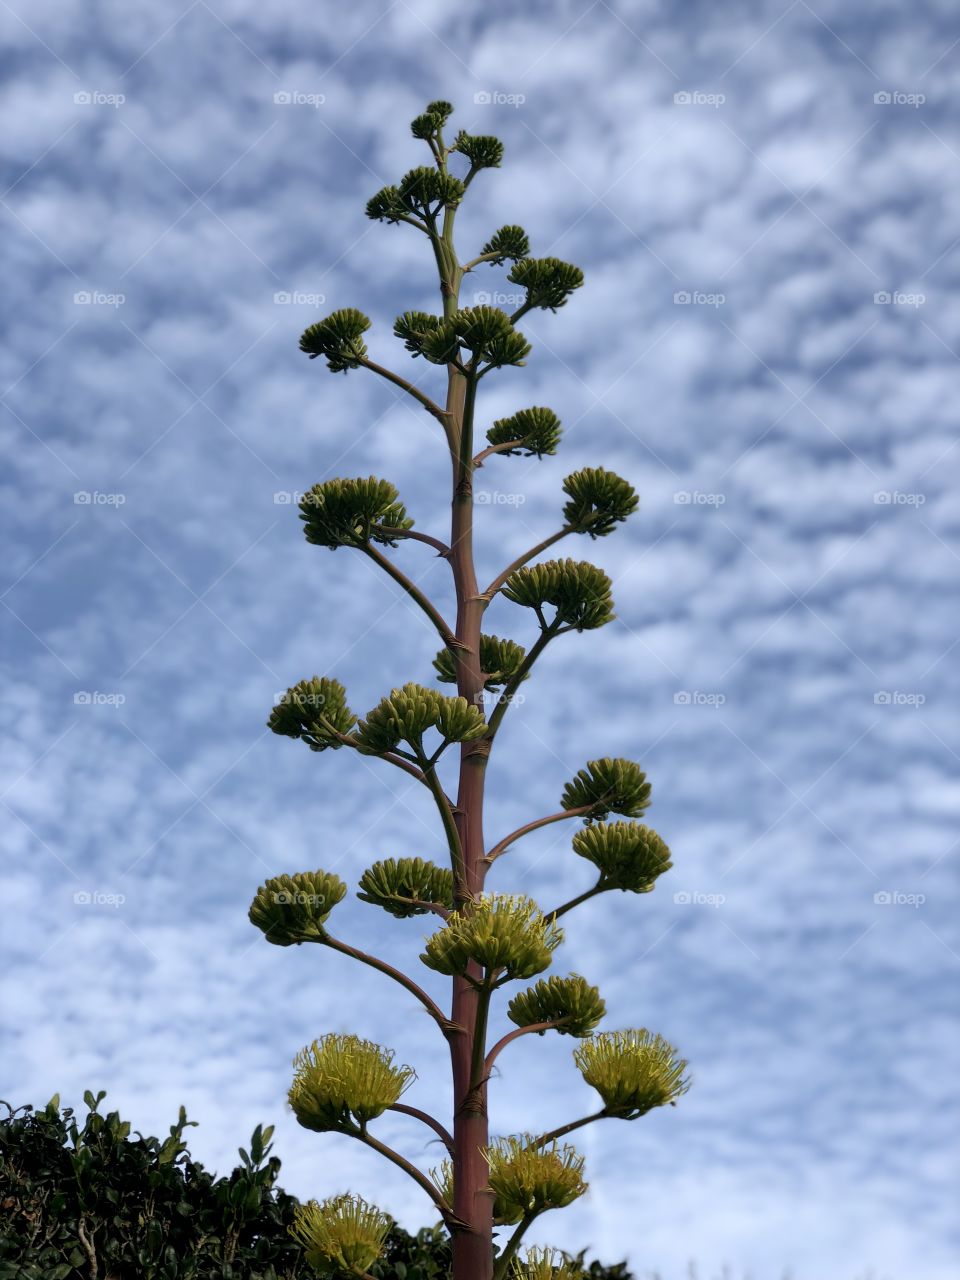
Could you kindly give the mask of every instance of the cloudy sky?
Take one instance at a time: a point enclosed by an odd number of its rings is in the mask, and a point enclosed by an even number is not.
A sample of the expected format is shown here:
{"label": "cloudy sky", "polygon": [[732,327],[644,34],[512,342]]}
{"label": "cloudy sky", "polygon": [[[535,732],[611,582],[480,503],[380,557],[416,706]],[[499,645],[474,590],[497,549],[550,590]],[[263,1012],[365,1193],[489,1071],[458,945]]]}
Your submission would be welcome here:
{"label": "cloudy sky", "polygon": [[[727,6],[635,0],[453,6],[434,0],[333,8],[250,1],[13,0],[0,6],[4,44],[2,217],[7,336],[0,350],[4,564],[2,1095],[18,1103],[102,1088],[137,1128],[163,1131],[185,1103],[198,1156],[223,1171],[256,1122],[275,1122],[285,1186],[304,1197],[355,1188],[415,1228],[432,1217],[418,1188],[347,1139],[306,1133],[284,1108],[292,1055],[325,1030],[378,1037],[420,1072],[408,1100],[447,1109],[443,1043],[390,984],[326,951],[267,947],[245,919],[249,900],[266,875],[324,866],[352,882],[377,857],[442,854],[428,797],[398,772],[342,752],[319,756],[264,729],[276,692],[312,673],[336,674],[362,713],[395,683],[429,679],[436,641],[422,615],[366,560],[306,546],[290,496],[327,477],[379,473],[396,483],[421,529],[444,535],[447,468],[433,423],[388,385],[363,371],[336,378],[296,350],[302,328],[342,305],[371,315],[373,353],[440,394],[442,373],[409,360],[389,331],[399,310],[437,308],[433,264],[414,230],[367,221],[365,199],[426,157],[406,125],[431,97],[451,99],[459,126],[504,138],[505,166],[476,180],[457,225],[464,260],[503,222],[524,224],[535,248],[581,264],[587,283],[564,310],[526,317],[529,365],[484,379],[480,423],[532,404],[552,405],[566,425],[561,454],[550,460],[492,459],[479,475],[482,577],[557,528],[564,475],[599,462],[627,476],[643,495],[640,511],[614,538],[569,547],[613,576],[619,619],[601,632],[558,641],[509,718],[489,771],[489,839],[555,809],[563,784],[588,758],[619,754],[640,760],[655,785],[649,819],[674,849],[675,870],[648,897],[605,896],[571,916],[556,972],[581,971],[606,994],[610,1026],[650,1026],[688,1057],[695,1085],[678,1108],[582,1130],[592,1192],[531,1236],[679,1278],[689,1260],[749,1268],[755,1280],[944,1280],[957,1277],[957,919],[957,527],[960,192],[956,118],[960,54],[951,5],[775,0]],[[593,1106],[562,1037],[512,1045],[492,1097],[497,1132],[551,1127]],[[490,884],[554,905],[591,883],[562,823],[514,847]],[[351,898],[337,912],[339,935],[415,969],[424,921],[395,922]],[[392,554],[446,609],[451,600],[444,564],[409,544]],[[378,1132],[427,1168],[439,1159],[413,1121],[391,1116]],[[505,601],[492,608],[489,629],[529,642],[529,618]],[[464,302],[510,290],[500,269],[467,279]]]}

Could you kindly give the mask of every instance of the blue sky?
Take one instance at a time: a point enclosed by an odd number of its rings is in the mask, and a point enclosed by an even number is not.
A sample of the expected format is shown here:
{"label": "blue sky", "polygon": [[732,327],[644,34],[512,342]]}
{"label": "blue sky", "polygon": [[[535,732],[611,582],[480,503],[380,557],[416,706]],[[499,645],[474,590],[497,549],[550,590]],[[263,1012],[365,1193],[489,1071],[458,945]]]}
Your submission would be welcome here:
{"label": "blue sky", "polygon": [[[164,1128],[185,1103],[198,1156],[224,1170],[256,1122],[274,1122],[288,1189],[306,1197],[354,1187],[415,1228],[431,1216],[413,1183],[346,1139],[307,1134],[284,1108],[293,1053],[324,1030],[351,1030],[383,1040],[421,1074],[409,1100],[446,1107],[443,1048],[407,1001],[337,955],[265,946],[245,913],[265,875],[323,866],[353,881],[377,857],[441,854],[440,836],[417,785],[369,760],[318,757],[264,729],[276,692],[312,673],[337,674],[360,712],[400,681],[430,679],[431,629],[367,561],[306,546],[289,496],[325,477],[377,473],[396,482],[419,527],[443,536],[447,469],[432,423],[370,374],[334,378],[296,350],[302,328],[341,305],[369,313],[373,354],[437,389],[441,374],[410,363],[389,329],[401,309],[437,309],[432,265],[415,231],[366,221],[364,201],[426,155],[405,126],[431,97],[452,99],[458,126],[504,138],[505,167],[478,179],[457,224],[464,259],[504,222],[525,225],[535,248],[581,264],[587,283],[563,311],[526,317],[529,366],[483,380],[482,422],[534,403],[553,406],[567,430],[554,460],[492,459],[480,474],[479,559],[485,577],[557,527],[563,475],[602,462],[641,491],[641,511],[614,537],[568,551],[597,561],[614,578],[618,622],[550,649],[489,766],[491,839],[555,808],[563,784],[586,760],[610,753],[639,759],[655,785],[649,819],[673,848],[675,868],[651,896],[594,900],[571,917],[555,971],[579,970],[604,990],[611,1026],[647,1025],[672,1039],[690,1061],[695,1085],[678,1108],[582,1131],[592,1192],[531,1237],[679,1276],[690,1257],[803,1280],[954,1280],[960,1270],[957,1230],[957,814],[957,468],[960,48],[950,5],[570,3],[457,7],[431,0],[337,8],[335,20],[293,3],[16,0],[0,9],[5,49],[2,232],[8,325],[0,356],[4,542],[3,933],[3,1095],[17,1103],[100,1088],[143,1131]],[[592,1105],[562,1037],[511,1046],[492,1103],[498,1132],[553,1126]],[[490,884],[554,904],[590,883],[562,824],[528,839],[497,865]],[[414,968],[426,929],[349,900],[337,911],[340,935]],[[447,606],[445,566],[407,545],[397,559]],[[439,1158],[399,1116],[379,1132],[426,1167]],[[530,641],[523,611],[498,603],[489,629]],[[508,290],[502,270],[467,280],[462,298]]]}

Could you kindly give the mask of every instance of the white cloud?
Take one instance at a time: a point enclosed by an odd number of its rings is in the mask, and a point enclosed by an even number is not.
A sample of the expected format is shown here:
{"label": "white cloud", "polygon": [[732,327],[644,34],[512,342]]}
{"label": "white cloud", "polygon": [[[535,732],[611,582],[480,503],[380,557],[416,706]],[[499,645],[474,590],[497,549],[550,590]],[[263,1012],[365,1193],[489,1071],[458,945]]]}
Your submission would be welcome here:
{"label": "white cloud", "polygon": [[[304,1196],[356,1186],[416,1226],[429,1217],[420,1193],[366,1152],[301,1131],[283,1107],[291,1055],[333,1027],[382,1038],[420,1070],[419,1099],[444,1091],[444,1051],[427,1024],[377,978],[326,952],[265,947],[244,919],[251,894],[268,873],[325,865],[352,881],[379,856],[441,853],[428,796],[396,770],[334,752],[320,757],[264,731],[274,693],[313,672],[339,675],[361,713],[394,683],[429,677],[438,639],[401,593],[358,558],[305,546],[293,504],[273,501],[330,475],[381,472],[397,483],[420,528],[443,534],[448,502],[444,458],[430,420],[372,377],[333,378],[296,350],[301,328],[340,305],[370,313],[376,357],[402,368],[390,325],[401,309],[438,307],[426,245],[409,229],[368,223],[363,202],[423,158],[405,123],[431,96],[450,96],[464,126],[505,138],[505,168],[481,176],[459,221],[462,246],[478,246],[499,224],[522,222],[536,247],[580,262],[588,284],[560,313],[527,316],[530,366],[483,383],[482,424],[529,404],[553,404],[568,428],[557,460],[490,459],[481,485],[527,499],[477,509],[484,574],[555,528],[564,474],[599,461],[627,474],[642,492],[641,512],[615,539],[561,543],[556,553],[597,560],[613,576],[620,620],[597,634],[567,637],[547,654],[490,765],[489,838],[553,809],[571,772],[598,754],[638,755],[655,783],[650,820],[673,846],[675,870],[653,895],[592,902],[571,916],[559,971],[580,970],[603,989],[613,1024],[647,1023],[673,1038],[691,1060],[696,1087],[675,1111],[582,1131],[593,1191],[580,1207],[543,1221],[541,1238],[678,1275],[690,1255],[773,1274],[951,1280],[958,1258],[947,1212],[957,1100],[946,1064],[957,1042],[947,994],[956,967],[952,708],[955,318],[949,24],[805,4],[701,22],[661,4],[468,14],[419,0],[378,15],[344,9],[330,31],[291,5],[104,10],[102,40],[82,8],[57,0],[23,14],[53,54],[7,11],[0,20],[23,60],[4,101],[23,121],[6,142],[9,341],[0,353],[11,523],[2,634],[15,665],[6,696],[7,962],[0,982],[12,1032],[3,1094],[18,1102],[102,1087],[139,1129],[163,1132],[181,1101],[201,1124],[190,1145],[221,1170],[256,1122],[277,1122],[285,1185]],[[494,1103],[498,1130],[557,1122],[590,1102],[560,1039],[510,1046]],[[495,869],[496,884],[558,903],[590,882],[561,823],[517,846]],[[388,924],[352,898],[337,911],[341,933],[414,968],[424,923]],[[423,547],[393,553],[451,610],[447,568]],[[437,1162],[416,1126],[397,1116],[383,1131],[415,1160]],[[530,638],[529,620],[498,601],[490,629]],[[873,104],[879,87],[928,93],[922,109]],[[122,106],[73,103],[77,89],[125,92]],[[78,289],[125,294],[122,305],[75,304]],[[719,106],[673,103],[678,90],[725,94]],[[125,695],[120,706],[74,704],[78,690]],[[522,105],[473,103],[479,89],[526,95]],[[874,304],[876,290],[925,294],[923,304]],[[78,491],[124,495],[124,505],[75,504]],[[725,295],[722,304],[673,303],[677,290]],[[499,268],[470,279],[467,290],[506,288]],[[274,103],[276,91],[324,95],[317,106]],[[273,302],[282,290],[325,294],[325,304]],[[416,362],[405,370],[440,394],[442,376]],[[891,892],[926,895],[921,906],[874,903]],[[673,901],[681,891],[725,897],[715,906]],[[675,701],[681,691],[724,696],[720,705]],[[76,904],[77,891],[125,899]]]}

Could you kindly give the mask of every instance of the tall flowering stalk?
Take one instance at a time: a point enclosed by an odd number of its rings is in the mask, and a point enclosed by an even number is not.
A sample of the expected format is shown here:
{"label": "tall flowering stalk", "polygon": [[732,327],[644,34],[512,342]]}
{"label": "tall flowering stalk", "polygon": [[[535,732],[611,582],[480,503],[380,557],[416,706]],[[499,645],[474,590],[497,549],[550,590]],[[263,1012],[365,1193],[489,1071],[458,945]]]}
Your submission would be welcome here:
{"label": "tall flowering stalk", "polygon": [[[481,444],[475,428],[480,381],[504,366],[523,366],[531,347],[517,325],[531,309],[560,309],[584,281],[580,268],[552,257],[531,258],[526,232],[505,224],[467,261],[461,262],[453,239],[456,213],[478,173],[501,164],[501,140],[459,131],[448,145],[444,132],[454,108],[437,100],[412,122],[412,134],[428,146],[432,161],[374,195],[365,208],[370,219],[412,227],[427,240],[437,266],[442,310],[438,315],[409,310],[396,319],[393,332],[410,354],[445,371],[446,395],[442,402],[369,357],[364,337],[371,320],[353,307],[337,311],[303,332],[300,349],[335,372],[364,369],[402,389],[441,426],[451,461],[450,541],[418,531],[392,483],[374,476],[330,480],[313,486],[299,504],[306,537],[313,546],[357,549],[403,588],[427,618],[443,646],[433,661],[439,685],[456,685],[456,695],[412,682],[392,690],[362,718],[351,711],[343,685],[333,675],[304,679],[290,688],[270,715],[269,728],[318,752],[347,748],[402,770],[428,789],[450,854],[446,868],[418,858],[388,858],[363,871],[357,896],[399,919],[432,914],[440,921],[420,958],[427,968],[450,979],[451,997],[447,1012],[410,976],[328,932],[328,917],[347,892],[343,880],[320,869],[277,876],[259,887],[249,917],[274,945],[317,943],[350,956],[400,985],[425,1008],[449,1046],[454,1098],[452,1122],[400,1101],[415,1072],[394,1062],[392,1052],[355,1036],[328,1034],[299,1053],[289,1098],[299,1123],[312,1130],[345,1134],[377,1150],[418,1182],[452,1235],[453,1280],[563,1280],[567,1272],[548,1250],[520,1252],[523,1235],[541,1213],[566,1206],[584,1194],[583,1159],[559,1138],[601,1117],[634,1119],[686,1092],[685,1064],[663,1038],[644,1029],[595,1033],[606,1009],[598,991],[580,975],[552,976],[514,994],[506,1009],[515,1029],[488,1046],[489,1007],[502,986],[535,978],[548,968],[564,934],[557,920],[588,898],[613,890],[645,894],[672,864],[664,840],[637,819],[650,804],[650,785],[638,764],[624,758],[591,760],[564,786],[557,812],[530,821],[488,847],[482,826],[486,767],[514,694],[548,645],[564,634],[598,629],[614,618],[610,578],[598,567],[576,559],[537,560],[546,551],[570,536],[606,537],[638,507],[638,497],[628,481],[600,467],[582,469],[565,478],[561,526],[481,588],[474,562],[473,474],[492,457],[553,455],[563,432],[557,413],[543,406],[523,408],[491,423]],[[490,1138],[487,1087],[496,1058],[519,1036],[550,1031],[578,1038],[574,1062],[601,1097],[598,1111],[545,1133]],[[546,913],[529,897],[486,891],[489,868],[526,835],[560,821],[580,822],[572,847],[599,872],[593,887]],[[358,1197],[345,1193],[301,1209],[295,1231],[320,1273],[366,1275],[379,1253],[389,1219]],[[389,1109],[429,1126],[450,1157],[441,1172],[429,1175],[375,1137],[369,1124]],[[410,540],[431,548],[447,562],[455,591],[456,617],[448,619],[387,552]],[[485,264],[503,268],[524,299],[514,311],[459,304],[463,278]],[[481,630],[486,610],[497,595],[533,613],[539,632],[530,648]]]}

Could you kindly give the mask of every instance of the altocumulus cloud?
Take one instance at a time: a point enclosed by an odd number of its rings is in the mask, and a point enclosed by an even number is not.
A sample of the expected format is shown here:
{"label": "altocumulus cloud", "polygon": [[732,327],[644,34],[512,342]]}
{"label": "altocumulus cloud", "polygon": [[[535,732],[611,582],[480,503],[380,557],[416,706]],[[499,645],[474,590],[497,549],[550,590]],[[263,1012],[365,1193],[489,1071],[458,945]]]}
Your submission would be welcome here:
{"label": "altocumulus cloud", "polygon": [[[0,354],[6,542],[4,601],[4,1095],[18,1102],[101,1087],[142,1129],[164,1125],[180,1101],[202,1122],[192,1145],[221,1169],[256,1121],[276,1121],[287,1186],[302,1195],[361,1187],[412,1227],[428,1218],[417,1192],[368,1153],[300,1131],[283,1106],[290,1057],[324,1029],[376,1035],[419,1069],[424,1099],[445,1063],[428,1024],[337,956],[260,946],[244,911],[264,875],[321,864],[352,880],[377,856],[440,853],[431,814],[412,784],[358,759],[319,759],[263,729],[275,692],[313,671],[336,672],[362,710],[395,682],[429,677],[434,636],[371,565],[304,545],[291,496],[328,475],[385,473],[424,527],[442,530],[444,461],[427,417],[364,376],[335,381],[296,352],[299,330],[336,306],[358,305],[374,316],[373,352],[397,362],[388,324],[399,309],[434,306],[433,269],[415,236],[364,219],[365,198],[421,158],[400,127],[433,95],[454,100],[462,127],[504,137],[508,165],[480,181],[458,231],[465,251],[506,221],[525,224],[536,250],[579,262],[588,282],[564,312],[526,317],[530,366],[486,381],[488,419],[530,403],[553,404],[567,427],[560,458],[492,461],[481,471],[484,574],[555,528],[562,475],[600,460],[629,476],[643,496],[640,514],[618,536],[585,551],[614,577],[619,620],[594,637],[572,637],[547,656],[491,768],[490,836],[554,808],[562,783],[589,757],[622,753],[642,760],[656,787],[651,819],[675,850],[675,871],[647,899],[592,902],[569,920],[566,963],[602,986],[613,1026],[643,1023],[668,1035],[692,1062],[696,1086],[675,1111],[583,1132],[593,1190],[539,1237],[676,1275],[690,1256],[806,1278],[953,1280],[960,1256],[949,1212],[956,1183],[956,751],[947,711],[956,701],[956,277],[956,50],[946,3],[876,12],[864,3],[760,3],[735,13],[696,3],[494,4],[473,12],[426,0],[339,11],[331,24],[293,4],[221,0],[130,6],[15,0],[0,16],[8,48],[2,211],[10,324]],[[494,1122],[502,1132],[560,1122],[591,1102],[561,1040],[512,1047]],[[497,865],[494,881],[556,904],[586,885],[566,832],[548,828]],[[423,933],[345,902],[339,932],[412,964]],[[383,1136],[428,1165],[438,1158],[398,1116]],[[449,607],[444,565],[398,553]],[[465,284],[464,298],[510,288],[494,270]],[[490,629],[523,637],[523,620],[503,602]]]}

